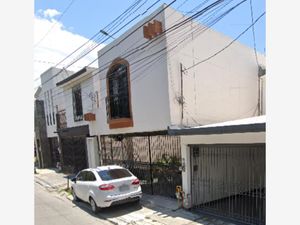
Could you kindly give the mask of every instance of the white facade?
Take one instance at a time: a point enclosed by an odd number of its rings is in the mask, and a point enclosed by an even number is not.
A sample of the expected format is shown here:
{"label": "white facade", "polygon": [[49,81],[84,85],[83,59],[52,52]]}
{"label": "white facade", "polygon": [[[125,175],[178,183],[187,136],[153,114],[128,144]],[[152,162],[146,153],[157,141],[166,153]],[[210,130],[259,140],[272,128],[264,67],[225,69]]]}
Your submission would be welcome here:
{"label": "white facade", "polygon": [[[259,88],[258,79],[258,70],[253,50],[237,42],[233,44],[219,55],[183,73],[183,119],[181,119],[182,107],[180,103],[181,91],[181,78],[180,63],[185,69],[210,56],[227,45],[232,39],[208,28],[204,33],[200,32],[204,27],[195,22],[189,23],[178,30],[170,33],[161,38],[153,39],[151,44],[143,49],[140,45],[148,41],[143,35],[143,24],[160,11],[165,6],[161,6],[149,16],[131,28],[118,38],[98,52],[99,60],[99,74],[93,77],[94,91],[100,92],[100,103],[99,109],[95,109],[96,121],[90,123],[90,135],[99,135],[167,130],[168,126],[175,125],[190,126],[201,125],[236,119],[244,118],[258,115]],[[133,127],[110,129],[107,120],[106,104],[107,90],[106,76],[110,65],[118,56],[129,62],[131,93],[131,103]],[[183,20],[184,16],[169,7],[161,13],[157,15],[154,19],[162,22],[163,31]],[[264,65],[264,59],[263,55],[258,55],[260,63]],[[136,51],[138,46],[140,50],[131,55],[132,51]],[[168,48],[167,53],[161,49]],[[132,33],[127,39],[123,38]]]}
{"label": "white facade", "polygon": [[63,102],[62,107],[61,105],[61,110],[65,110],[67,126],[68,128],[73,127],[88,125],[89,123],[83,119],[79,121],[75,121],[74,117],[73,98],[73,94],[72,89],[77,86],[80,86],[81,91],[82,105],[83,115],[89,112],[93,112],[93,107],[95,107],[94,99],[93,96],[94,96],[93,83],[92,77],[95,70],[94,68],[88,68],[86,72],[83,74],[59,86],[62,90],[61,98]]}
{"label": "white facade", "polygon": [[[173,51],[168,51],[168,69],[169,91],[169,97],[171,117],[171,124],[176,125],[181,124],[181,106],[177,100],[181,93],[181,81],[180,62],[184,68],[192,68],[182,73],[183,90],[184,104],[182,125],[189,126],[202,125],[224,121],[245,118],[258,115],[258,68],[255,59],[254,50],[243,45],[238,42],[234,42],[231,46],[211,59],[193,67],[196,63],[206,59],[225,47],[232,39],[220,33],[205,27],[195,22],[190,22],[181,28],[180,32],[170,33],[167,39],[168,49],[172,48],[174,41],[186,39],[181,47],[177,48]],[[166,25],[170,26],[178,21],[182,21],[183,15],[171,9],[166,10]],[[258,53],[259,62],[264,65],[264,57]],[[186,33],[191,33],[188,35],[183,35]]]}
{"label": "white facade", "polygon": [[[156,63],[148,67],[148,63],[153,60],[153,56],[140,62],[139,61],[145,57],[148,56],[165,47],[165,38],[158,44],[151,45],[144,49],[133,54],[128,57],[123,57],[128,50],[133,49],[147,41],[143,36],[143,26],[141,27],[128,38],[124,41],[118,44],[123,38],[143,24],[145,19],[134,26],[110,44],[102,49],[98,53],[100,74],[94,77],[94,84],[98,87],[94,89],[100,91],[100,106],[96,113],[96,121],[90,123],[90,131],[91,135],[99,135],[125,133],[149,131],[165,130],[170,123],[170,114],[168,92],[168,83],[166,57],[165,55]],[[107,121],[107,115],[105,101],[105,97],[107,96],[106,79],[108,68],[112,61],[118,57],[122,57],[129,62],[131,93],[131,102],[133,123],[133,127],[114,129],[109,129]],[[154,18],[162,22],[164,27],[164,14],[162,13]],[[159,12],[161,8],[152,13],[149,17]],[[109,50],[112,46],[116,46],[110,50]],[[100,84],[100,89],[98,89]]]}

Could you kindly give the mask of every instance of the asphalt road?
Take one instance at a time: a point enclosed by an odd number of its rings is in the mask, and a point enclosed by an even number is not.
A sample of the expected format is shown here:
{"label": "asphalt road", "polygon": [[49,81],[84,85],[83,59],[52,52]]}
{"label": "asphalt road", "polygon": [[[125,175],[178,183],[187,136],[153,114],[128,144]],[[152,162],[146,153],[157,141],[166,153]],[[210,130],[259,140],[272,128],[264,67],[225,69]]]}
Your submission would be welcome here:
{"label": "asphalt road", "polygon": [[35,216],[35,225],[75,225],[73,224],[79,225],[104,224],[113,224],[104,218],[101,218],[100,215],[93,215],[89,209],[89,205],[84,203],[76,204],[54,192],[49,192],[43,187],[35,183],[35,210],[34,208]]}
{"label": "asphalt road", "polygon": [[[167,202],[163,201],[158,205],[153,205],[151,197],[144,196],[140,204],[136,203],[129,203],[102,209],[97,215],[93,214],[88,203],[82,202],[74,202],[56,192],[37,182],[35,182],[35,210],[34,208],[35,216],[35,225],[95,225],[99,224],[130,225],[166,225],[170,224],[183,225],[202,225],[207,224],[230,225],[234,225],[234,224],[208,217],[191,214],[191,213],[182,209],[176,210],[161,206],[162,205],[167,205]],[[159,201],[160,198],[155,200]]]}

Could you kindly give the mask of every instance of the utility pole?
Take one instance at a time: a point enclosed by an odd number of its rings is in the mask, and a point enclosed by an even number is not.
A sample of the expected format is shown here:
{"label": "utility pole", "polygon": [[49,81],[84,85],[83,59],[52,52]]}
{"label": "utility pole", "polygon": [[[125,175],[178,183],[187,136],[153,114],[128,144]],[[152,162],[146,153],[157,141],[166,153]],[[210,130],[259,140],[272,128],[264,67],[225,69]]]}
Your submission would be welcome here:
{"label": "utility pole", "polygon": [[180,63],[180,69],[181,85],[181,100],[180,98],[181,102],[180,100],[181,108],[181,125],[183,125],[183,101],[184,103],[183,98],[183,71],[184,73],[182,63]]}

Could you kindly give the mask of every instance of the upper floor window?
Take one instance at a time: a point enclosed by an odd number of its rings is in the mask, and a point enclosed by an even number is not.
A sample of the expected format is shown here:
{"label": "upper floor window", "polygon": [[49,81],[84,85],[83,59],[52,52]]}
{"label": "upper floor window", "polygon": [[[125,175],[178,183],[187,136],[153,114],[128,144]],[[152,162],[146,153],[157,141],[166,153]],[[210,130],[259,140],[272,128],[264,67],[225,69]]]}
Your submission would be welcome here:
{"label": "upper floor window", "polygon": [[83,111],[82,104],[81,89],[80,85],[73,87],[72,91],[73,101],[73,107],[74,121],[79,121],[83,120]]}
{"label": "upper floor window", "polygon": [[[126,60],[122,59],[118,59],[113,62],[108,71],[107,76],[107,106],[108,120],[110,124],[110,128],[115,128],[128,127],[133,125],[131,111],[130,87],[129,64]],[[117,121],[118,119],[119,125],[113,122],[113,120]],[[114,123],[115,125],[111,124]]]}

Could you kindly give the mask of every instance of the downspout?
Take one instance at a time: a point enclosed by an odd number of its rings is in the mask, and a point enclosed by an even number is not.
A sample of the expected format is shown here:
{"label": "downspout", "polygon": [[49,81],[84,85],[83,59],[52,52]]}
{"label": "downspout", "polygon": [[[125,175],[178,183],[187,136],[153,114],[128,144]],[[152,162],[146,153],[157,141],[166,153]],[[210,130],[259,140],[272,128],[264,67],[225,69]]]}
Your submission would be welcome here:
{"label": "downspout", "polygon": [[262,95],[262,91],[261,89],[263,88],[261,84],[261,80],[262,76],[264,76],[266,72],[266,69],[261,66],[259,66],[258,69],[258,116],[262,115],[262,111],[263,99],[261,95]]}

